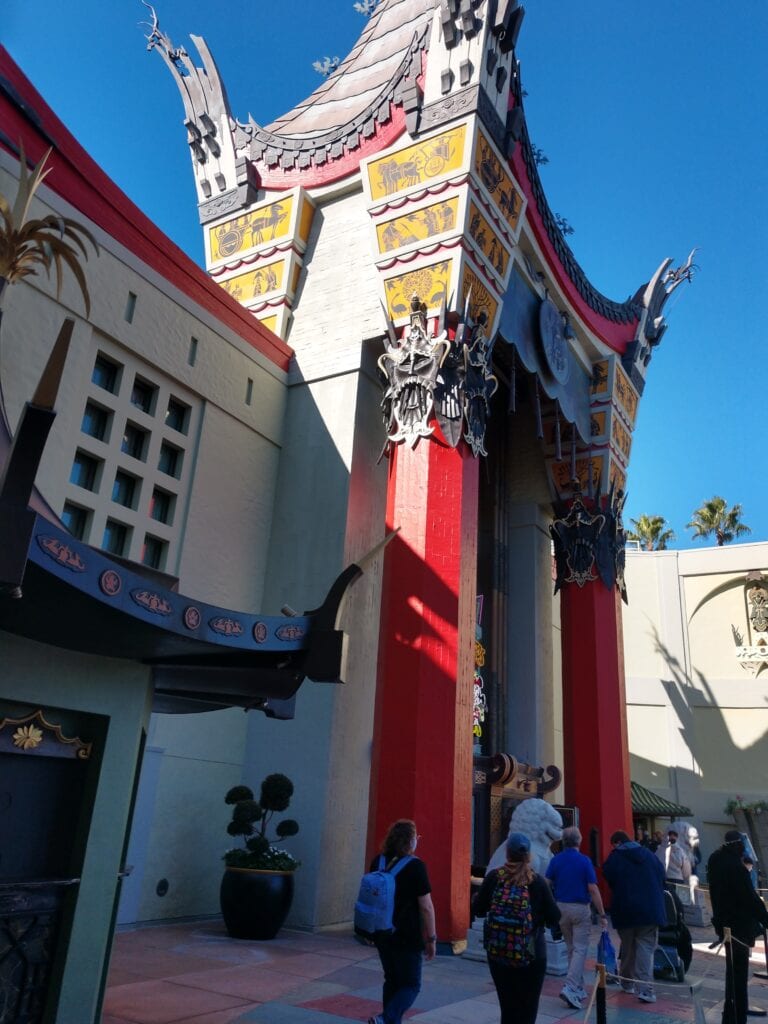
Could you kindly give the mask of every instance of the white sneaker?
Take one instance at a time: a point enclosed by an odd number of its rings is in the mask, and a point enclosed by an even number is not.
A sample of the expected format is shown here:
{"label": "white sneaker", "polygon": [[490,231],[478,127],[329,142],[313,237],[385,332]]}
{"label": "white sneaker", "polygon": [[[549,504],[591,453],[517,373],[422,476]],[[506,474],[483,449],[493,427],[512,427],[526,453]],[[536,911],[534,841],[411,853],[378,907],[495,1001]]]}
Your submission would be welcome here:
{"label": "white sneaker", "polygon": [[639,1000],[648,1003],[655,1003],[657,999],[656,995],[652,992],[644,992],[638,994]]}
{"label": "white sneaker", "polygon": [[560,992],[560,998],[569,1006],[577,1010],[582,1010],[582,999],[575,990],[566,985]]}

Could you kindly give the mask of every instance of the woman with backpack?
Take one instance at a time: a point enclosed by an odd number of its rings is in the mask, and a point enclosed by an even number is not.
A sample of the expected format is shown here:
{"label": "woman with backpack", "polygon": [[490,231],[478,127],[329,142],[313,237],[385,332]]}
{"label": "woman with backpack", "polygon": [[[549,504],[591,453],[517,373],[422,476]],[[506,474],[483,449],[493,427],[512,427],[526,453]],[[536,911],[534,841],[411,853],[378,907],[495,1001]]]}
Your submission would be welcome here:
{"label": "woman with backpack", "polygon": [[[383,1013],[369,1018],[368,1024],[401,1024],[403,1015],[413,1004],[421,988],[422,956],[429,960],[434,958],[436,950],[435,917],[426,865],[415,854],[419,838],[414,821],[400,820],[390,826],[381,848],[381,855],[374,858],[370,867],[371,872],[382,870],[395,874],[394,909],[392,915],[392,930],[375,931],[375,942],[384,973],[383,996]],[[397,865],[402,861],[407,861],[398,870]]]}
{"label": "woman with backpack", "polygon": [[474,900],[473,909],[476,916],[485,918],[484,941],[490,972],[496,988],[501,1011],[501,1024],[535,1024],[546,968],[546,948],[544,927],[558,924],[560,912],[547,881],[530,868],[530,840],[521,833],[511,833],[506,843],[506,864],[487,873]]}

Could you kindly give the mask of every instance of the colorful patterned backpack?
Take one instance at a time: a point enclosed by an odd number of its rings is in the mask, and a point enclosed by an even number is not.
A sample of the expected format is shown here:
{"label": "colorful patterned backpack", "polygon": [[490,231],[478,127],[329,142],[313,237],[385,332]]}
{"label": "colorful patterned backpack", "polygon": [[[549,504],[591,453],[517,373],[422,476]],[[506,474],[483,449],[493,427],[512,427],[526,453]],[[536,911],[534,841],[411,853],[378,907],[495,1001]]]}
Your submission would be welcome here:
{"label": "colorful patterned backpack", "polygon": [[500,964],[511,967],[522,967],[530,965],[535,958],[535,929],[528,884],[519,885],[514,884],[506,867],[501,867],[498,873],[498,878],[484,923],[484,946],[490,959]]}

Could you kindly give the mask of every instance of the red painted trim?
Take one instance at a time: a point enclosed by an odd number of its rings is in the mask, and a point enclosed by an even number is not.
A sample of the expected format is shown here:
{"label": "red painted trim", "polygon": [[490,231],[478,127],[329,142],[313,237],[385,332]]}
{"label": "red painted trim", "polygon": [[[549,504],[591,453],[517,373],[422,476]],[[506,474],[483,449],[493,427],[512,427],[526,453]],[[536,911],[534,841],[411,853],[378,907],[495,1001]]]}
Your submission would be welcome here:
{"label": "red painted trim", "polygon": [[391,106],[391,119],[384,126],[379,126],[370,138],[361,140],[360,145],[354,150],[345,150],[341,156],[322,165],[310,164],[306,169],[293,168],[286,170],[276,167],[268,167],[262,162],[254,161],[259,177],[259,183],[262,188],[283,190],[301,186],[307,189],[331,184],[357,172],[363,159],[384,150],[394,143],[406,131],[405,114],[401,107]]}
{"label": "red painted trim", "polygon": [[414,451],[400,444],[392,454],[387,500],[387,526],[401,529],[385,551],[369,811],[369,855],[377,849],[390,824],[399,818],[413,818],[423,837],[418,851],[427,864],[433,891],[438,935],[442,941],[465,939],[469,920],[469,887],[472,804],[472,724],[479,463],[466,449],[454,450],[431,439],[420,441]]}
{"label": "red painted trim", "polygon": [[539,211],[519,144],[518,143],[510,161],[511,168],[528,200],[525,216],[550,269],[573,309],[584,323],[602,340],[618,353],[623,354],[628,344],[633,340],[637,325],[637,320],[627,323],[617,323],[602,316],[590,307],[582,297],[560,261],[545,227]]}
{"label": "red painted trim", "polygon": [[2,135],[13,145],[23,142],[27,158],[36,163],[52,143],[55,149],[50,161],[52,169],[45,182],[48,186],[142,261],[281,369],[287,371],[293,350],[258,321],[157,228],[152,221],[136,207],[85,151],[48,106],[4,48],[0,46],[0,73],[15,89],[22,102],[39,122],[39,128],[4,92],[0,92],[0,146],[12,152]]}

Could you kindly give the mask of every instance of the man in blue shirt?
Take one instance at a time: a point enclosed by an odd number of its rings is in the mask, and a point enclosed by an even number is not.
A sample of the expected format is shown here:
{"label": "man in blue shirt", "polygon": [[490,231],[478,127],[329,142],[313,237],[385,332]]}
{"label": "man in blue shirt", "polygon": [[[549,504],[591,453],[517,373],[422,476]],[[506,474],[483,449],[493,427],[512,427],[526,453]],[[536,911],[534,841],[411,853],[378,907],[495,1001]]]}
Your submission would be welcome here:
{"label": "man in blue shirt", "polygon": [[570,1006],[580,1010],[586,994],[583,985],[583,973],[591,929],[591,915],[590,904],[594,903],[604,928],[607,928],[607,920],[593,865],[590,859],[578,850],[583,838],[577,827],[565,828],[562,835],[563,850],[550,861],[545,875],[552,885],[556,902],[561,912],[560,926],[566,945],[569,966],[565,984],[559,996]]}

